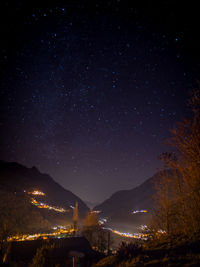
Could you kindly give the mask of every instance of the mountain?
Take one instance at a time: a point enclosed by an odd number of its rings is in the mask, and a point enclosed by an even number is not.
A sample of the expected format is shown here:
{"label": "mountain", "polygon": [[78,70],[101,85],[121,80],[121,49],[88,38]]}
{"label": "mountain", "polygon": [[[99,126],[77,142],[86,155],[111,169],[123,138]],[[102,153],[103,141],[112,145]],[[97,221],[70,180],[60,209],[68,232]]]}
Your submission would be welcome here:
{"label": "mountain", "polygon": [[[145,224],[149,218],[152,210],[153,210],[153,196],[155,193],[154,185],[154,181],[158,180],[162,172],[158,172],[152,177],[147,180],[139,186],[130,190],[125,190],[119,191],[115,193],[108,199],[99,205],[93,208],[101,213],[98,214],[103,218],[107,218],[110,223],[116,222],[121,223],[132,223],[137,225],[141,224]],[[143,210],[148,211],[143,213]]]}
{"label": "mountain", "polygon": [[[27,204],[21,205],[22,210],[25,206],[27,210],[31,211],[35,214],[39,214],[46,220],[52,224],[58,222],[64,221],[72,222],[73,206],[75,206],[76,201],[78,201],[79,211],[79,216],[83,218],[89,210],[85,203],[78,197],[70,191],[65,189],[60,185],[53,180],[49,175],[40,173],[36,167],[28,168],[20,164],[13,162],[8,162],[0,161],[0,194],[1,202],[0,209],[4,203],[5,208],[3,210],[8,210],[7,205],[13,198],[12,204],[18,202]],[[38,194],[33,192],[36,190],[42,192]]]}

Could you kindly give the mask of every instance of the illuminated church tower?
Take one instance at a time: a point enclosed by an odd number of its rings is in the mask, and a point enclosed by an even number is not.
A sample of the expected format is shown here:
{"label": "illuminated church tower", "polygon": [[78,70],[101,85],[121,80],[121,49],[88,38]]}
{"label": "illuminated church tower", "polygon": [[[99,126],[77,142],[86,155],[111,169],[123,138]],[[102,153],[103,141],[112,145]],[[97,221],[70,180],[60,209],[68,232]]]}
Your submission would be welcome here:
{"label": "illuminated church tower", "polygon": [[76,204],[73,210],[73,220],[74,230],[77,231],[78,229],[78,203],[76,200]]}

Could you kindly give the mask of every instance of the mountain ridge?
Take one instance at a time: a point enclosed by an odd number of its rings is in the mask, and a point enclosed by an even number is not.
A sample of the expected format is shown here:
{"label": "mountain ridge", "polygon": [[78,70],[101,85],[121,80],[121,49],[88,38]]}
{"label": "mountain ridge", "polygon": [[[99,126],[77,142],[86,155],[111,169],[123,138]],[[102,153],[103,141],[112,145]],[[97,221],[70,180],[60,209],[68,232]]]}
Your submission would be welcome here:
{"label": "mountain ridge", "polygon": [[[133,211],[146,210],[149,216],[154,208],[154,203],[153,196],[156,192],[155,187],[155,182],[158,181],[163,171],[159,171],[139,185],[131,189],[124,190],[120,190],[114,193],[107,199],[100,204],[94,207],[94,210],[100,211],[100,217],[106,217],[111,220],[132,220],[133,217],[136,218],[136,216],[147,216],[139,212],[133,216]],[[170,172],[170,170],[165,170],[165,172]]]}
{"label": "mountain ridge", "polygon": [[85,215],[89,209],[86,205],[80,198],[70,191],[62,187],[59,183],[55,182],[53,178],[49,174],[41,173],[36,167],[28,168],[21,164],[14,162],[8,162],[0,160],[0,187],[2,188],[4,187],[10,190],[10,191],[17,192],[39,190],[45,193],[45,201],[49,204],[53,204],[59,206],[63,206],[64,208],[68,208],[75,205],[77,200],[79,204],[79,208],[81,216]]}

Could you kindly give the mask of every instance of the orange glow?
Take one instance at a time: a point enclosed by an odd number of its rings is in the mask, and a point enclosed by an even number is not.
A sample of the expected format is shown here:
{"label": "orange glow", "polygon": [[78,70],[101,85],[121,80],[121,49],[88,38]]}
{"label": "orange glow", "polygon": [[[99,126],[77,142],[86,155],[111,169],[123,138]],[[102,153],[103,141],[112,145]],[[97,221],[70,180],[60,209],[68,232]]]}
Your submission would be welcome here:
{"label": "orange glow", "polygon": [[48,239],[48,237],[59,237],[62,233],[62,235],[67,234],[71,235],[70,234],[74,233],[75,230],[73,228],[71,229],[59,229],[51,233],[38,233],[29,235],[29,234],[24,235],[20,235],[12,236],[7,239],[7,241],[11,242],[12,241],[22,241],[31,240],[35,240],[39,238],[46,239]]}
{"label": "orange glow", "polygon": [[39,208],[42,208],[52,210],[59,212],[67,212],[70,210],[66,210],[63,208],[52,206],[49,205],[41,202],[38,202],[36,199],[32,198],[31,201],[31,203]]}
{"label": "orange glow", "polygon": [[44,194],[43,192],[38,190],[34,190],[33,192],[28,192],[28,194],[41,196],[45,196],[45,192]]}

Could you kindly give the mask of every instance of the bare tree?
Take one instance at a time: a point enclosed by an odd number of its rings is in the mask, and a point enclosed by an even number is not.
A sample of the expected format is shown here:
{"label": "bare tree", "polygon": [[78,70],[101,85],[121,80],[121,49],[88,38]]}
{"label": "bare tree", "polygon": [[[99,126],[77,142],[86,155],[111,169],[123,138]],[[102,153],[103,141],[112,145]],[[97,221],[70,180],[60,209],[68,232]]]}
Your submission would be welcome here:
{"label": "bare tree", "polygon": [[200,223],[199,225],[200,217],[200,90],[195,90],[189,103],[192,111],[193,111],[193,115],[192,119],[188,119],[178,123],[177,124],[176,128],[171,130],[171,137],[167,141],[173,150],[172,153],[164,153],[161,158],[162,158],[164,164],[162,169],[168,169],[171,171],[162,171],[160,179],[156,183],[157,192],[155,196],[155,202],[157,207],[153,219],[153,224],[155,229],[159,228],[165,230],[167,234],[182,234],[190,236],[200,232]]}

